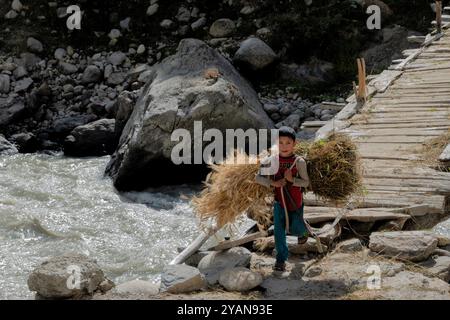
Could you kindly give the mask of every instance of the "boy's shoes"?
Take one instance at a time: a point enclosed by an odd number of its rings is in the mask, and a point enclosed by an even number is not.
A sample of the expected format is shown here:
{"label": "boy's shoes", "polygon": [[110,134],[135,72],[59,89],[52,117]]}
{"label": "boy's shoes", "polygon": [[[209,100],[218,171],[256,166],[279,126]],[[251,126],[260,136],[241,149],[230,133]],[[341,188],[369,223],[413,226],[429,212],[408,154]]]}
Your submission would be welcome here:
{"label": "boy's shoes", "polygon": [[306,235],[304,236],[298,236],[298,243],[299,245],[304,244],[307,242],[308,238],[308,236]]}
{"label": "boy's shoes", "polygon": [[285,262],[280,262],[276,261],[276,262],[273,269],[276,271],[279,271],[284,272],[286,269]]}

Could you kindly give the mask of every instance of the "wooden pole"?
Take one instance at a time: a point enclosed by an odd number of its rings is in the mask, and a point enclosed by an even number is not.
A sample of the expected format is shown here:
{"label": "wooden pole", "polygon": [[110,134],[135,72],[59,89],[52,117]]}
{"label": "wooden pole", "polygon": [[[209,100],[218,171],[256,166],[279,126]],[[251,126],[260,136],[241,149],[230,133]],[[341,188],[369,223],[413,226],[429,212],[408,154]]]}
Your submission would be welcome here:
{"label": "wooden pole", "polygon": [[439,0],[435,2],[436,6],[436,24],[437,32],[439,35],[442,31],[442,1]]}
{"label": "wooden pole", "polygon": [[366,75],[366,67],[364,58],[359,58],[357,59],[358,71],[358,87],[354,84],[353,84],[357,102],[360,103],[364,104],[366,102],[367,98],[367,94]]}
{"label": "wooden pole", "polygon": [[172,265],[176,265],[181,264],[188,258],[198,251],[198,250],[211,236],[215,234],[218,230],[217,228],[212,228],[207,231],[208,232],[203,232],[186,248],[176,257],[168,264]]}

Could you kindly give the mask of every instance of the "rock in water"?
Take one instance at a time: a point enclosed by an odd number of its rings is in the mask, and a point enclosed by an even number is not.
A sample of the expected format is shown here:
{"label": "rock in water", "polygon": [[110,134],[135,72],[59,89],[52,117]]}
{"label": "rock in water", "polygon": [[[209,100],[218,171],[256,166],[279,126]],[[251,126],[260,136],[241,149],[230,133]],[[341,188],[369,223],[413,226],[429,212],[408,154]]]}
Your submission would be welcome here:
{"label": "rock in water", "polygon": [[16,147],[11,143],[2,135],[0,135],[0,155],[9,155],[18,153],[18,151]]}
{"label": "rock in water", "polygon": [[115,119],[101,119],[75,128],[70,135],[66,137],[64,145],[64,152],[66,155],[77,156],[100,156],[112,153],[114,150],[117,144],[115,136]]}
{"label": "rock in water", "polygon": [[219,277],[219,282],[226,290],[231,291],[247,291],[252,289],[260,285],[263,280],[261,274],[252,271],[246,268],[238,267],[224,270]]}
{"label": "rock in water", "polygon": [[370,250],[386,256],[399,258],[416,262],[426,260],[433,252],[437,248],[438,240],[432,233],[423,231],[399,231],[397,232],[375,232],[370,235],[370,241],[369,246]]}
{"label": "rock in water", "polygon": [[[33,270],[28,279],[28,286],[31,291],[35,291],[41,296],[47,298],[67,298],[91,294],[96,290],[100,283],[105,280],[103,272],[99,267],[96,262],[84,255],[71,253],[49,259]],[[78,276],[73,274],[79,272],[79,282],[76,281]]]}
{"label": "rock in water", "polygon": [[266,67],[275,61],[277,57],[274,51],[263,41],[256,37],[252,37],[242,42],[240,46],[233,59],[235,63],[255,71],[260,70]]}
{"label": "rock in water", "polygon": [[161,291],[166,291],[170,293],[185,293],[189,292],[196,291],[206,288],[207,283],[204,277],[197,268],[185,265],[172,265],[165,267],[161,276]]}
{"label": "rock in water", "polygon": [[[106,173],[113,178],[115,186],[120,190],[144,188],[148,186],[203,179],[205,171],[203,166],[175,165],[171,160],[172,149],[180,141],[171,141],[171,135],[174,130],[181,128],[188,129],[193,138],[193,121],[202,121],[202,129],[216,128],[223,132],[227,129],[241,128],[245,130],[249,128],[273,128],[273,124],[263,109],[256,93],[249,83],[242,77],[224,57],[201,41],[194,39],[182,39],[175,55],[169,57],[153,67],[151,76],[124,129],[118,147],[106,169]],[[216,68],[221,74],[216,78],[205,77],[205,71],[210,68]]]}

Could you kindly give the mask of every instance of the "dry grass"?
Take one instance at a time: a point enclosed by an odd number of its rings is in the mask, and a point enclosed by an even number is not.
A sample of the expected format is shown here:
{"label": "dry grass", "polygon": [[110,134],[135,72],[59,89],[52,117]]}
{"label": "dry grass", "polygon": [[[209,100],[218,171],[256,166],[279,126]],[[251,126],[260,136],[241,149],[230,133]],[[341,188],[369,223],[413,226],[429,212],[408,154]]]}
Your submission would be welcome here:
{"label": "dry grass", "polygon": [[[254,182],[259,169],[259,159],[252,159],[242,152],[236,152],[234,156],[236,160],[235,164],[229,164],[229,159],[223,164],[211,165],[212,172],[208,176],[205,182],[205,188],[192,202],[202,223],[212,220],[220,228],[229,223],[233,223],[241,214],[246,213],[263,228],[271,224],[272,216],[270,206],[272,199],[272,190]],[[310,143],[302,143],[297,146],[295,153],[302,156],[306,159],[311,183],[311,191],[318,197],[335,202],[343,201],[361,189],[361,176],[360,163],[356,148],[352,141],[347,136],[335,134],[328,139]],[[257,163],[251,164],[251,160]]]}
{"label": "dry grass", "polygon": [[449,171],[448,166],[442,164],[438,159],[441,154],[444,150],[446,146],[450,143],[450,131],[435,138],[429,140],[424,143],[422,148],[420,152],[423,156],[423,161],[426,165],[437,169],[441,171]]}

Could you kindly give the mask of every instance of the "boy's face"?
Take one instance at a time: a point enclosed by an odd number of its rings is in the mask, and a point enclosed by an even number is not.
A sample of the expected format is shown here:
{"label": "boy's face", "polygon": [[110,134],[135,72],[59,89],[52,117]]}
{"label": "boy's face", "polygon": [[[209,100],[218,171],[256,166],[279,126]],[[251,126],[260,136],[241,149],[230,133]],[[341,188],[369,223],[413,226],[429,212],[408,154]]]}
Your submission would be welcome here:
{"label": "boy's face", "polygon": [[291,156],[294,152],[295,143],[297,143],[292,138],[283,136],[280,136],[279,139],[279,152],[281,156],[286,157]]}

